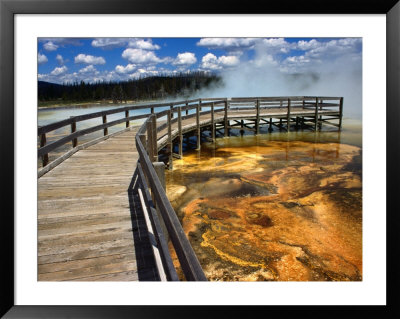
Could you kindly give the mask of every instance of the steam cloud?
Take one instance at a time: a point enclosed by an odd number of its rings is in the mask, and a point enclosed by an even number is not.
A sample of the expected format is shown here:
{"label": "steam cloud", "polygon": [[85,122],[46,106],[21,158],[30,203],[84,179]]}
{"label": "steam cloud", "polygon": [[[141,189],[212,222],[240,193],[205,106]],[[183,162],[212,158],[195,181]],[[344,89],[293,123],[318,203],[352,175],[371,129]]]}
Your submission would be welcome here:
{"label": "steam cloud", "polygon": [[[270,53],[270,49],[261,43],[255,45],[255,52],[254,57],[241,62],[233,69],[224,69],[220,74],[223,80],[223,86],[202,90],[197,93],[195,97],[219,97],[274,96],[344,96],[344,117],[361,117],[362,113],[362,57],[361,52],[354,52],[354,50],[345,50],[340,46],[335,50],[334,46],[325,45],[325,50],[315,50],[307,51],[306,55],[290,57],[280,61],[275,53]],[[358,41],[360,47],[362,39],[350,39],[353,43]]]}

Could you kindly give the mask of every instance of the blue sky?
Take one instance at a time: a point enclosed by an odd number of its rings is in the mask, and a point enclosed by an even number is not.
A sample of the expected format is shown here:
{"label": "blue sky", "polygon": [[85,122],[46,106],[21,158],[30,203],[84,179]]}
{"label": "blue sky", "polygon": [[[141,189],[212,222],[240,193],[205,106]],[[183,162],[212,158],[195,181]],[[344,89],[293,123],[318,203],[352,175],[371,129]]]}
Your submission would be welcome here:
{"label": "blue sky", "polygon": [[91,83],[98,81],[120,81],[155,75],[192,71],[205,71],[219,73],[233,72],[241,69],[245,65],[255,68],[259,71],[272,72],[281,74],[316,73],[325,72],[330,67],[351,65],[355,62],[361,69],[362,38],[151,38],[86,38],[82,39],[68,38],[38,38],[38,79],[55,83],[64,83],[78,81],[83,81]]}

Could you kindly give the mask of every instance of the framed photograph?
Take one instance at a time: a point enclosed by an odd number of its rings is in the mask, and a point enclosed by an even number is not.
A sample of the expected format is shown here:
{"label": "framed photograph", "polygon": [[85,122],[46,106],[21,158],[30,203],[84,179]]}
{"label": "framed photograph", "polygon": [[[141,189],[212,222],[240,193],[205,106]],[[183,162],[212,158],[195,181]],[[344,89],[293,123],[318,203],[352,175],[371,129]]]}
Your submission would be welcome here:
{"label": "framed photograph", "polygon": [[[398,176],[399,64],[399,2],[351,1],[343,6],[332,0],[319,4],[310,1],[299,7],[296,1],[241,7],[222,4],[144,1],[1,1],[1,107],[3,200],[2,315],[6,317],[113,317],[208,316],[210,312],[219,317],[230,311],[244,316],[251,306],[265,306],[270,314],[304,314],[329,310],[344,317],[373,311],[382,318],[399,315],[394,268],[397,241],[394,182]],[[87,155],[86,166],[78,173],[68,164],[61,175],[62,162]],[[111,176],[115,164],[132,166],[132,176]],[[135,143],[140,164],[131,164],[129,143]],[[131,213],[127,217],[107,206],[111,203]],[[128,252],[123,241],[133,241],[136,252]],[[51,153],[62,144],[69,145],[59,154]],[[103,173],[92,179],[91,173],[95,166]],[[77,194],[63,184],[77,185]],[[104,253],[95,255],[91,243]],[[126,185],[114,181],[126,178]],[[129,217],[128,227],[121,221]]]}

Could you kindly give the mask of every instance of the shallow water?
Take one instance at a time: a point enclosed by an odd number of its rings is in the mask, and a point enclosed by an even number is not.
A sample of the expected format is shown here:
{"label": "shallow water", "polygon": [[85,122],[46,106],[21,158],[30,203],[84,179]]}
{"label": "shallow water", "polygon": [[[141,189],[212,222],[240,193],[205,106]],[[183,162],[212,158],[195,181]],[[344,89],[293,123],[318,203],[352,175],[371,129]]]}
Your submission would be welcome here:
{"label": "shallow water", "polygon": [[[325,132],[276,132],[255,136],[220,138],[216,144],[203,143],[201,152],[187,151],[182,160],[174,160],[174,170],[167,172],[167,194],[175,210],[209,280],[246,281],[266,280],[281,281],[357,281],[362,280],[362,172],[361,121],[347,119],[341,133],[324,127]],[[174,256],[176,267],[178,262]]]}

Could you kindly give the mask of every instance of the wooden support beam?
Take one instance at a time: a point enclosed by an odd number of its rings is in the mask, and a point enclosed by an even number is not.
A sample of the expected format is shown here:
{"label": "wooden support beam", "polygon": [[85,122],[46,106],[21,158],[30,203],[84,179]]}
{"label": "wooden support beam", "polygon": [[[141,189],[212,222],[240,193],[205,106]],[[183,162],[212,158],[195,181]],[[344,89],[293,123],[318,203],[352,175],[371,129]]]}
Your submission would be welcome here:
{"label": "wooden support beam", "polygon": [[270,133],[273,129],[272,128],[272,123],[273,125],[272,120],[274,119],[270,118],[269,125],[269,129],[268,129]]}
{"label": "wooden support beam", "polygon": [[[157,175],[164,190],[165,191],[166,191],[166,187],[165,168],[165,164],[162,162],[154,162],[153,165],[155,171]],[[168,232],[162,217],[159,209],[156,204],[156,208],[157,214],[159,218],[162,230],[162,231],[167,242],[168,242],[169,238]],[[156,203],[154,196],[155,195],[152,195],[153,199],[153,203]]]}
{"label": "wooden support beam", "polygon": [[183,142],[182,125],[182,119],[181,110],[182,112],[180,105],[178,108],[178,126],[179,144],[179,155],[182,159],[183,155]]}
{"label": "wooden support beam", "polygon": [[228,101],[226,98],[224,108],[224,126],[225,124],[224,132],[224,136],[227,137],[228,135],[228,113],[227,115],[228,109]]}
{"label": "wooden support beam", "polygon": [[319,103],[318,105],[319,100],[318,102],[318,97],[316,98],[315,111],[315,118],[314,129],[316,132],[318,125],[318,109]]}
{"label": "wooden support beam", "polygon": [[260,102],[258,98],[256,101],[256,115],[255,130],[255,134],[259,135],[259,130],[260,114]]}
{"label": "wooden support beam", "polygon": [[171,114],[170,112],[170,118],[173,118],[174,116],[173,108],[173,104],[171,104],[170,107]]}
{"label": "wooden support beam", "polygon": [[151,107],[151,114],[154,114],[154,107]]}
{"label": "wooden support beam", "polygon": [[[108,123],[107,122],[107,115],[103,115],[102,118],[103,125],[104,124]],[[108,129],[106,126],[104,129],[104,136],[108,135]]]}
{"label": "wooden support beam", "polygon": [[287,130],[289,133],[290,129],[290,123],[291,107],[291,101],[289,97],[288,99],[287,114]]}
{"label": "wooden support beam", "polygon": [[215,143],[215,131],[214,114],[214,104],[212,101],[211,106],[211,134],[212,142]]}
{"label": "wooden support beam", "polygon": [[168,130],[168,142],[167,146],[169,159],[169,164],[168,169],[171,170],[173,169],[173,149],[172,136],[171,117],[171,110],[168,110],[167,114]]}
{"label": "wooden support beam", "polygon": [[153,151],[154,153],[153,140],[154,142],[153,135],[152,123],[151,119],[149,119],[146,124],[147,134],[147,145],[146,143],[147,148],[147,152],[151,161],[153,162],[154,156]]}
{"label": "wooden support beam", "polygon": [[[71,133],[77,132],[76,131],[76,121],[73,120],[73,122],[71,122]],[[77,143],[77,138],[74,138],[72,141],[72,146],[73,148],[77,146],[78,142]],[[73,119],[73,116],[69,117],[72,119]]]}
{"label": "wooden support beam", "polygon": [[[129,116],[129,110],[126,110],[125,113],[125,118],[128,118]],[[127,129],[130,125],[130,121],[128,119],[126,122],[126,127]]]}
{"label": "wooden support beam", "polygon": [[153,142],[152,140],[153,152],[153,157],[152,161],[154,162],[158,161],[158,156],[157,137],[157,123],[156,121],[157,119],[155,114],[153,114],[152,116],[151,114],[152,130],[152,134]]}
{"label": "wooden support beam", "polygon": [[[40,136],[40,147],[42,147],[46,145],[46,135],[47,134],[43,133]],[[42,156],[42,164],[44,168],[48,163],[49,161],[48,153],[47,153]]]}
{"label": "wooden support beam", "polygon": [[340,98],[339,111],[339,129],[343,128],[342,127],[342,123],[343,111],[343,97]]}
{"label": "wooden support beam", "polygon": [[[185,114],[188,115],[189,110],[188,109],[187,107],[186,109]],[[188,108],[189,103],[187,101],[186,103],[186,108],[187,106]]]}
{"label": "wooden support beam", "polygon": [[200,150],[201,146],[201,138],[200,121],[200,102],[196,107],[196,123],[197,141],[197,150]]}

